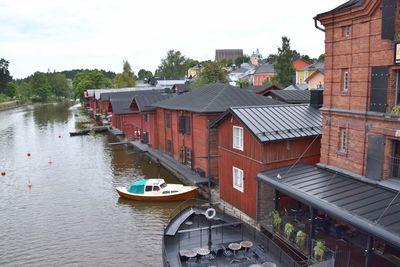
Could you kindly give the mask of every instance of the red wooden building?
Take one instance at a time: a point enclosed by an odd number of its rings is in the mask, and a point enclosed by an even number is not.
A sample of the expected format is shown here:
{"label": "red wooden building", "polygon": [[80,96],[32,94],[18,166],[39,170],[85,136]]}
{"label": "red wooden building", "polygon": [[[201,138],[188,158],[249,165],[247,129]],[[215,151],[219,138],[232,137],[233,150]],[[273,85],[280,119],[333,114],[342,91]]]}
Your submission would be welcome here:
{"label": "red wooden building", "polygon": [[[210,171],[207,155],[216,155],[217,151],[216,139],[216,135],[215,131],[208,131],[208,125],[230,107],[234,106],[280,104],[280,102],[261,96],[227,84],[211,84],[167,100],[153,104],[157,108],[156,113],[157,121],[156,140],[155,147],[161,151],[168,154],[177,160],[202,174],[207,175],[210,173],[212,177],[218,177],[218,165],[216,160],[211,160]],[[208,144],[210,139],[210,150]]]}
{"label": "red wooden building", "polygon": [[282,105],[278,106],[241,107],[232,108],[213,125],[218,130],[219,180],[220,197],[254,219],[256,218],[257,196],[257,182],[256,177],[258,173],[264,170],[301,162],[312,164],[319,162],[320,156],[320,145],[321,115],[319,110],[305,105]]}

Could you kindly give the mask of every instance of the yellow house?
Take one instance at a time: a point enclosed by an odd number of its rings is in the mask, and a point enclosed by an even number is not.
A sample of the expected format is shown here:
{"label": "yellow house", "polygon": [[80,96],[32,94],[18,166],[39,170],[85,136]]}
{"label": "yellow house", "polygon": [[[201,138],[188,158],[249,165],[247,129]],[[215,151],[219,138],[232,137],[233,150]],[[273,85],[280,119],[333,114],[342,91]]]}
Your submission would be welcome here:
{"label": "yellow house", "polygon": [[189,68],[187,72],[187,76],[189,79],[198,76],[203,68],[201,65],[196,65],[196,66]]}
{"label": "yellow house", "polygon": [[308,78],[312,76],[316,71],[321,71],[321,69],[323,73],[324,63],[322,62],[317,62],[317,63],[310,65],[301,69],[297,69],[296,72],[296,84],[307,84],[307,82]]}

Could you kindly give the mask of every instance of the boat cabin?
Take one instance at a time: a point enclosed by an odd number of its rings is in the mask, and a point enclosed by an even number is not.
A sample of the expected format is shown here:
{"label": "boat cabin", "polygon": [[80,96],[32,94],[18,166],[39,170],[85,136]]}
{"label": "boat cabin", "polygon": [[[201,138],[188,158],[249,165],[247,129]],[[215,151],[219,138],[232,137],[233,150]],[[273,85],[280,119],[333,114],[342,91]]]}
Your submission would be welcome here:
{"label": "boat cabin", "polygon": [[126,190],[130,193],[137,194],[143,194],[153,192],[157,192],[167,187],[167,185],[164,180],[165,179],[140,179],[140,180],[133,182],[131,186]]}

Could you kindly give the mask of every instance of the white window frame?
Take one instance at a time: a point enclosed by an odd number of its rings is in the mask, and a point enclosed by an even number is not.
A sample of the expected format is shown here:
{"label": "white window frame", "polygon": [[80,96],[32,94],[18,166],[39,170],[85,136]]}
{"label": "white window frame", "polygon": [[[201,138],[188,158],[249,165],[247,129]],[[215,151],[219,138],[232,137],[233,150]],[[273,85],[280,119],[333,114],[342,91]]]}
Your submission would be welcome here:
{"label": "white window frame", "polygon": [[350,71],[346,70],[344,71],[343,72],[343,87],[342,91],[343,93],[347,93],[349,90],[349,72]]}
{"label": "white window frame", "polygon": [[244,179],[243,170],[240,169],[236,167],[232,167],[232,172],[233,184],[233,188],[241,192],[244,192]]}
{"label": "white window frame", "polygon": [[349,26],[344,26],[343,30],[344,32],[344,37],[350,37],[351,33],[351,27]]}
{"label": "white window frame", "polygon": [[340,153],[344,153],[346,152],[347,144],[347,129],[343,127],[340,127],[339,130],[339,139],[338,150]]}
{"label": "white window frame", "polygon": [[[233,126],[233,148],[236,149],[243,151],[243,127],[235,126]],[[237,135],[238,133],[238,137]]]}

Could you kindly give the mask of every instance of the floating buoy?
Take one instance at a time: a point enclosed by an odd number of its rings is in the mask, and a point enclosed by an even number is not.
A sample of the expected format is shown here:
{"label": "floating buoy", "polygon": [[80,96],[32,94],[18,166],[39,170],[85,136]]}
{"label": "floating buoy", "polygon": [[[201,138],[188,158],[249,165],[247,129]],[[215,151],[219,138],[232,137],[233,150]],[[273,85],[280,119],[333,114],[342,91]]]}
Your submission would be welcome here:
{"label": "floating buoy", "polygon": [[32,183],[29,179],[27,183],[27,184],[30,189],[32,187]]}
{"label": "floating buoy", "polygon": [[52,164],[52,160],[50,158],[48,162],[50,164]]}
{"label": "floating buoy", "polygon": [[29,158],[31,155],[31,153],[28,152],[27,155]]}
{"label": "floating buoy", "polygon": [[59,135],[58,138],[61,138],[61,135]]}
{"label": "floating buoy", "polygon": [[1,174],[3,176],[7,175],[6,174],[6,172],[2,171]]}

